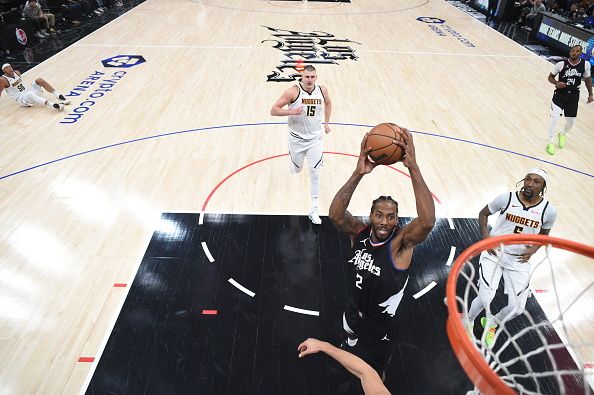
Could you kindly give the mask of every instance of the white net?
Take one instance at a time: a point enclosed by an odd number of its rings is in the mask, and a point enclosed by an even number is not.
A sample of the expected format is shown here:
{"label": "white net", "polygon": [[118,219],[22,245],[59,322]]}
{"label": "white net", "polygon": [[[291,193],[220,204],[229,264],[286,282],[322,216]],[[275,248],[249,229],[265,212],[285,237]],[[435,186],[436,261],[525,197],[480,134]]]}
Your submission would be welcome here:
{"label": "white net", "polygon": [[488,252],[478,250],[462,262],[455,287],[458,313],[466,332],[466,340],[474,345],[489,366],[507,386],[520,394],[592,394],[593,373],[590,362],[594,361],[594,267],[591,257],[567,250],[563,245],[548,244],[531,257],[529,263],[522,263],[519,255],[510,256],[503,251],[512,244],[520,244],[514,240],[507,240]]}

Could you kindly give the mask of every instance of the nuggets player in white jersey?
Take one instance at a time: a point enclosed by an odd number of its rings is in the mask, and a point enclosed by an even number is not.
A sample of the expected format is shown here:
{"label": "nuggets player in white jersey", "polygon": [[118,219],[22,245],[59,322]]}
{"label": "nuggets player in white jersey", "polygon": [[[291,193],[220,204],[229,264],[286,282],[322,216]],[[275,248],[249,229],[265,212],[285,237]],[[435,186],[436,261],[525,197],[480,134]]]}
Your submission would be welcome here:
{"label": "nuggets player in white jersey", "polygon": [[[62,112],[64,105],[71,104],[67,99],[42,78],[37,78],[31,86],[25,87],[24,83],[18,70],[14,70],[11,65],[7,63],[2,66],[3,73],[0,77],[0,96],[4,89],[9,96],[22,106],[27,107],[31,107],[36,104],[46,106]],[[42,88],[53,94],[57,100],[56,102],[49,101],[41,96]]]}
{"label": "nuggets player in white jersey", "polygon": [[[288,125],[289,129],[288,142],[290,161],[290,170],[292,174],[298,173],[302,170],[305,157],[307,157],[310,175],[310,185],[311,207],[309,213],[310,220],[315,224],[321,224],[319,213],[320,169],[322,165],[323,149],[322,132],[330,133],[329,121],[331,116],[332,104],[327,88],[315,84],[317,77],[316,69],[312,65],[307,65],[302,74],[301,83],[286,90],[273,106],[270,112],[272,116],[288,116]],[[322,119],[324,125],[322,129]]]}
{"label": "nuggets player in white jersey", "polygon": [[[478,296],[472,301],[468,316],[467,329],[471,335],[475,320],[482,310],[489,306],[495,295],[502,276],[504,280],[504,289],[508,297],[508,304],[493,317],[483,317],[480,322],[485,326],[489,326],[485,341],[488,347],[493,346],[495,333],[497,326],[519,315],[524,311],[529,292],[530,266],[529,259],[538,250],[539,246],[518,245],[504,246],[502,251],[491,250],[482,252],[479,262],[479,289]],[[520,191],[501,194],[481,210],[479,214],[479,224],[481,232],[483,238],[515,233],[548,235],[556,219],[556,210],[544,196],[547,184],[547,174],[543,169],[533,168],[528,171],[523,181],[523,186]],[[488,231],[488,217],[496,212],[500,212],[497,221],[491,232]]]}

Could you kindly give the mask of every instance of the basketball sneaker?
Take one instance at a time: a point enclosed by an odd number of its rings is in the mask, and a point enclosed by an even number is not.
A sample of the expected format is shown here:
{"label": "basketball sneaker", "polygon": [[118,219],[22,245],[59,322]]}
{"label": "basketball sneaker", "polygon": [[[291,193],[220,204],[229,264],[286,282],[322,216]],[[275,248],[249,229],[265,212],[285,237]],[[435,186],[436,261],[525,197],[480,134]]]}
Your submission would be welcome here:
{"label": "basketball sneaker", "polygon": [[64,109],[64,105],[60,103],[54,103],[53,102],[52,107],[55,109],[59,111],[62,111]]}
{"label": "basketball sneaker", "polygon": [[63,94],[59,94],[58,96],[58,100],[59,98],[61,104],[68,105],[71,103]]}
{"label": "basketball sneaker", "polygon": [[555,154],[555,148],[553,143],[548,143],[546,147],[546,151],[548,154],[553,155]]}
{"label": "basketball sneaker", "polygon": [[320,217],[319,216],[317,207],[312,207],[312,208],[309,213],[309,218],[313,224],[320,225],[322,222]]}
{"label": "basketball sneaker", "polygon": [[563,149],[566,143],[566,139],[564,134],[560,133],[558,135],[558,147]]}
{"label": "basketball sneaker", "polygon": [[[493,345],[495,341],[495,334],[497,329],[497,325],[490,325],[485,337],[485,344],[486,344],[488,348],[492,348]],[[487,318],[482,316],[481,321],[481,325],[482,325],[484,329],[487,325]]]}

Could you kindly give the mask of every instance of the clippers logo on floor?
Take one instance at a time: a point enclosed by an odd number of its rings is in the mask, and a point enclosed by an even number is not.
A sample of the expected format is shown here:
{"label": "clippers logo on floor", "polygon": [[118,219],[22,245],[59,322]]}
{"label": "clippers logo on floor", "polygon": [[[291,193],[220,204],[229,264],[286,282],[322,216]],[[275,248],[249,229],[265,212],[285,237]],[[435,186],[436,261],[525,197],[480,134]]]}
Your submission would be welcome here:
{"label": "clippers logo on floor", "polygon": [[425,23],[428,27],[438,35],[445,38],[449,34],[454,38],[467,47],[472,48],[477,47],[461,34],[455,30],[449,25],[445,24],[446,20],[435,17],[423,16],[415,18],[417,21]]}
{"label": "clippers logo on floor", "polygon": [[344,44],[355,43],[353,44],[361,44],[347,39],[340,39],[329,33],[319,31],[307,32],[303,32],[272,28],[267,26],[262,26],[273,32],[274,40],[263,40],[262,43],[269,42],[274,42],[273,47],[283,52],[284,58],[267,77],[267,82],[286,82],[295,81],[299,79],[305,66],[310,65],[316,66],[322,64],[338,64],[338,61],[347,60],[357,60],[354,49]]}
{"label": "clippers logo on floor", "polygon": [[[116,86],[130,71],[120,70],[95,70],[65,95],[70,98],[77,98],[84,95],[85,99],[81,101],[79,105],[71,110],[59,123],[64,124],[73,124],[77,122],[97,104],[97,100],[112,92]],[[146,62],[143,56],[137,55],[118,55],[101,61],[102,65],[107,68],[130,68]]]}

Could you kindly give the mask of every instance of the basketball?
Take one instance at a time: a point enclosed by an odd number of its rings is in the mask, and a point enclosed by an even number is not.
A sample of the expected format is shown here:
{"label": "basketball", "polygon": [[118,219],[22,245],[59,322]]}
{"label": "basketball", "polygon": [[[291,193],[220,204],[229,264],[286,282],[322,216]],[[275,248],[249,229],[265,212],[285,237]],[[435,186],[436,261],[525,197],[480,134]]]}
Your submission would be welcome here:
{"label": "basketball", "polygon": [[404,141],[400,133],[404,133],[400,127],[392,123],[383,123],[374,127],[369,133],[367,139],[367,147],[372,148],[368,155],[371,160],[375,163],[386,165],[393,164],[403,159],[404,153],[402,148],[393,141]]}

